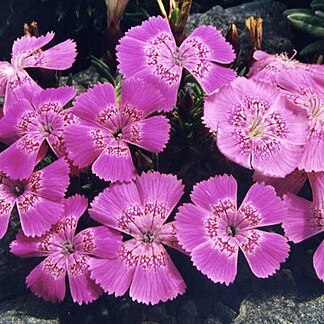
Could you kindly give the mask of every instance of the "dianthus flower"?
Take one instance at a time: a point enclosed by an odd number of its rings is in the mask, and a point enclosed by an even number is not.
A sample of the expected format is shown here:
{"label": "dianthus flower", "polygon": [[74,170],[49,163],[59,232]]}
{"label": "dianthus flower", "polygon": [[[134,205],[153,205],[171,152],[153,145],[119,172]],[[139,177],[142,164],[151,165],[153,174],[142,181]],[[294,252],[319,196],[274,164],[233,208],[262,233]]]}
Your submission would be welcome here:
{"label": "dianthus flower", "polygon": [[275,85],[265,82],[246,79],[242,77],[238,77],[230,84],[221,88],[206,99],[204,107],[204,120],[206,124],[216,135],[217,148],[229,159],[247,168],[253,169],[265,175],[275,177],[284,177],[297,167],[303,154],[303,147],[307,139],[307,119],[305,113],[295,114],[286,108],[279,89]]}
{"label": "dianthus flower", "polygon": [[90,260],[97,257],[102,258],[111,258],[115,256],[121,244],[121,236],[114,231],[104,226],[94,227],[88,228],[75,235],[76,228],[80,217],[86,211],[88,204],[87,199],[78,195],[64,199],[64,213],[58,222],[52,226],[52,228],[42,236],[38,238],[29,238],[20,233],[17,235],[16,240],[11,243],[11,252],[20,257],[46,257],[40,264],[33,269],[26,279],[26,283],[35,295],[49,301],[56,302],[60,302],[64,299],[66,292],[66,274],[68,275],[69,285],[71,294],[73,301],[79,304],[91,302],[99,297],[102,292],[101,288],[90,279],[89,272],[89,264]]}
{"label": "dianthus flower", "polygon": [[239,209],[237,209],[237,181],[231,176],[225,175],[215,177],[197,184],[191,194],[192,203],[184,204],[176,215],[175,220],[179,242],[184,249],[190,252],[191,259],[196,267],[213,281],[228,284],[234,281],[237,273],[237,263],[239,248],[243,252],[253,273],[258,277],[263,278],[273,274],[280,267],[280,263],[285,261],[288,256],[289,246],[285,237],[276,233],[263,231],[255,228],[281,223],[287,213],[281,199],[277,197],[274,188],[261,184],[254,184],[249,190]]}
{"label": "dianthus flower", "polygon": [[[309,181],[312,189],[313,201],[309,201],[305,199],[289,193],[284,196],[284,201],[288,210],[287,216],[283,220],[283,226],[285,233],[289,240],[295,243],[299,243],[324,231],[324,172],[312,172],[308,174]],[[317,276],[324,282],[324,239],[315,252],[313,259],[313,263]]]}
{"label": "dianthus flower", "polygon": [[141,25],[130,29],[120,41],[120,45],[117,46],[117,57],[119,62],[118,66],[122,74],[126,77],[137,77],[142,78],[155,85],[161,90],[165,98],[164,104],[162,108],[167,111],[171,110],[172,106],[176,104],[177,94],[180,83],[183,68],[187,69],[197,80],[207,94],[234,79],[236,75],[234,71],[228,68],[215,64],[215,62],[225,64],[233,62],[235,55],[232,47],[215,27],[209,26],[203,26],[196,28],[186,40],[178,47],[172,34],[168,21],[160,17],[151,17]]}
{"label": "dianthus flower", "polygon": [[270,185],[275,188],[277,195],[281,197],[286,193],[292,193],[297,194],[301,189],[305,183],[307,179],[307,173],[303,170],[299,170],[297,169],[283,178],[271,177],[265,176],[258,172],[254,172],[253,176],[253,180],[259,183],[265,182],[265,184]]}
{"label": "dianthus flower", "polygon": [[92,260],[90,265],[91,277],[107,292],[121,297],[130,287],[130,295],[133,300],[147,304],[156,304],[161,301],[166,301],[174,298],[185,291],[186,286],[182,278],[162,244],[164,244],[181,250],[177,243],[174,222],[165,223],[173,209],[180,199],[183,193],[183,186],[175,176],[163,174],[156,172],[150,172],[137,177],[135,181],[129,183],[115,184],[96,197],[89,212],[91,217],[97,221],[113,229],[118,230],[132,238],[124,241],[117,258],[106,260]]}
{"label": "dianthus flower", "polygon": [[306,73],[310,75],[314,75],[319,73],[323,75],[324,73],[324,67],[318,64],[308,64],[302,63],[295,59],[296,51],[293,56],[289,58],[288,53],[271,54],[261,51],[254,51],[253,57],[256,61],[249,70],[248,77],[256,80],[265,81],[277,84],[278,78],[287,72],[296,73]]}
{"label": "dianthus flower", "polygon": [[14,205],[16,204],[23,232],[27,236],[39,236],[46,232],[60,217],[63,211],[63,200],[65,192],[69,184],[69,169],[67,163],[63,158],[54,162],[48,166],[31,174],[27,179],[19,181],[14,180],[1,173],[0,190],[0,239],[4,236],[7,230],[10,216]]}
{"label": "dianthus flower", "polygon": [[299,169],[303,169],[307,172],[315,171],[316,172],[324,171],[324,88],[323,78],[319,76],[318,77],[303,73],[284,73],[278,80],[278,84],[284,89],[283,94],[288,101],[290,108],[299,111],[306,112],[307,115],[309,128],[307,136],[307,141],[304,148],[304,153],[298,166]]}
{"label": "dianthus flower", "polygon": [[8,110],[5,115],[0,121],[0,138],[4,141],[11,139],[17,140],[0,154],[0,170],[13,179],[25,179],[31,174],[39,158],[39,154],[44,154],[48,148],[45,142],[49,145],[57,157],[65,156],[65,149],[63,145],[63,131],[66,126],[72,122],[74,115],[68,110],[63,110],[63,108],[69,101],[73,99],[76,93],[75,89],[71,87],[63,87],[55,89],[40,90],[30,102],[24,99],[18,100],[15,104],[15,109]]}
{"label": "dianthus flower", "polygon": [[14,100],[25,98],[30,98],[30,94],[42,90],[28,74],[25,69],[28,68],[40,68],[58,70],[63,70],[71,67],[77,54],[75,42],[69,39],[46,50],[41,50],[41,48],[49,43],[53,39],[55,34],[53,31],[43,36],[36,37],[32,36],[24,36],[16,40],[13,45],[11,63],[9,63],[4,61],[0,62],[0,95],[5,95],[4,111],[5,113],[10,109],[15,109]]}
{"label": "dianthus flower", "polygon": [[163,150],[169,138],[170,126],[166,117],[162,116],[146,117],[162,108],[163,99],[160,93],[148,84],[136,79],[128,79],[122,83],[120,100],[116,100],[115,90],[111,84],[107,83],[96,85],[76,98],[73,109],[74,114],[78,117],[77,123],[66,128],[65,141],[69,157],[77,167],[83,168],[92,164],[92,170],[94,174],[108,181],[128,181],[135,177],[135,171],[130,150],[127,144],[132,144],[152,152],[159,152]]}

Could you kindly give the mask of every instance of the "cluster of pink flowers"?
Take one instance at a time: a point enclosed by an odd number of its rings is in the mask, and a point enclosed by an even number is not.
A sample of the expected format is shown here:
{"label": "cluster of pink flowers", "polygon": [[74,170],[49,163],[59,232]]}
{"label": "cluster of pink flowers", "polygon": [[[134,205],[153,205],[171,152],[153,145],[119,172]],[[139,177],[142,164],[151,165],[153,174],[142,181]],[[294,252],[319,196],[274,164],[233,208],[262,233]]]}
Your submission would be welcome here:
{"label": "cluster of pink flowers", "polygon": [[[67,274],[72,300],[80,304],[92,302],[104,292],[120,297],[128,291],[133,300],[148,304],[164,302],[184,293],[186,285],[164,246],[170,247],[189,255],[194,265],[214,282],[229,284],[235,281],[239,249],[243,253],[253,273],[261,279],[272,275],[289,256],[288,239],[297,243],[324,230],[324,156],[324,85],[318,74],[324,72],[321,66],[303,64],[288,58],[286,54],[272,55],[259,51],[255,53],[256,61],[247,78],[237,77],[233,70],[218,64],[230,64],[235,58],[233,48],[215,27],[199,26],[178,48],[167,20],[160,17],[153,17],[126,33],[117,47],[118,68],[124,77],[120,93],[109,83],[98,84],[78,96],[73,86],[42,90],[24,68],[68,69],[76,58],[75,42],[68,40],[46,50],[41,49],[54,38],[54,32],[38,37],[24,36],[14,42],[11,63],[0,61],[0,93],[6,97],[0,122],[0,140],[8,146],[0,155],[0,239],[6,234],[11,213],[16,203],[21,222],[21,230],[11,245],[11,252],[20,257],[46,257],[27,277],[26,284],[36,295],[53,302],[62,302],[66,293],[65,279]],[[169,141],[171,126],[164,113],[172,110],[176,104],[183,68],[192,74],[206,94],[203,121],[215,136],[217,147],[227,158],[255,172],[256,182],[248,191],[241,205],[237,207],[237,182],[231,175],[216,176],[195,185],[190,196],[192,202],[175,209],[184,193],[184,185],[176,176],[152,171],[138,175],[132,159],[131,146],[157,153],[162,152]],[[82,172],[90,168],[94,174],[111,184],[90,203],[81,195],[65,196],[69,183],[69,174]],[[324,281],[323,242],[314,255],[314,265],[319,278]],[[313,203],[296,196],[308,175],[313,191]],[[88,211],[89,216],[101,225],[84,229],[76,234],[79,218]],[[283,223],[285,236],[259,228]],[[58,159],[42,169],[39,164],[49,152]]]}

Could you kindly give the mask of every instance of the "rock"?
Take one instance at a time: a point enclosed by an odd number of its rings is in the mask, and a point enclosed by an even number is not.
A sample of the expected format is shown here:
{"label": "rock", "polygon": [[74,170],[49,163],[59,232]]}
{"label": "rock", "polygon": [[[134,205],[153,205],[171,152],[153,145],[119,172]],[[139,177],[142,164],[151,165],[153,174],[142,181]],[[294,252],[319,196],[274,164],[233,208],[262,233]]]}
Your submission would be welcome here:
{"label": "rock", "polygon": [[224,9],[222,6],[216,6],[204,13],[194,14],[190,16],[187,26],[188,31],[191,31],[199,25],[209,24],[213,25],[222,31],[225,36],[231,23],[235,23],[238,27],[240,34],[241,49],[247,49],[249,41],[249,35],[245,25],[245,19],[251,16],[263,18],[263,43],[262,48],[269,53],[273,53],[285,51],[290,51],[295,47],[293,41],[294,35],[288,22],[282,12],[288,8],[282,3],[278,1],[266,0],[259,0]]}
{"label": "rock", "polygon": [[189,300],[184,303],[184,304],[180,309],[178,315],[178,323],[185,324],[193,324],[200,323],[198,316],[198,312],[196,304],[194,300],[190,299]]}
{"label": "rock", "polygon": [[17,232],[20,227],[18,215],[14,209],[10,219],[10,224],[6,234],[0,241],[0,301],[20,295],[26,292],[25,278],[29,273],[36,263],[40,261],[40,259],[25,258],[27,259],[20,258],[10,253],[9,246],[10,242],[14,240]]}
{"label": "rock", "polygon": [[290,288],[286,290],[259,290],[247,296],[242,302],[239,315],[234,321],[235,324],[246,323],[252,323],[256,324],[267,323],[324,323],[324,315],[323,311],[324,307],[324,294],[323,284],[318,282],[316,286],[312,286],[296,288],[294,289]]}
{"label": "rock", "polygon": [[15,299],[11,299],[0,303],[0,324],[9,324],[7,323],[24,324],[26,323],[31,324],[55,324],[59,323],[59,316],[58,305],[51,304],[31,295],[26,295]]}
{"label": "rock", "polygon": [[221,324],[225,322],[222,322],[219,318],[212,314],[209,314],[205,320],[204,320],[203,324]]}
{"label": "rock", "polygon": [[59,86],[67,85],[71,85],[76,87],[76,88],[79,94],[85,91],[90,87],[95,84],[98,83],[99,77],[99,75],[95,68],[96,67],[91,66],[90,67],[72,76],[66,77],[61,77],[59,81]]}

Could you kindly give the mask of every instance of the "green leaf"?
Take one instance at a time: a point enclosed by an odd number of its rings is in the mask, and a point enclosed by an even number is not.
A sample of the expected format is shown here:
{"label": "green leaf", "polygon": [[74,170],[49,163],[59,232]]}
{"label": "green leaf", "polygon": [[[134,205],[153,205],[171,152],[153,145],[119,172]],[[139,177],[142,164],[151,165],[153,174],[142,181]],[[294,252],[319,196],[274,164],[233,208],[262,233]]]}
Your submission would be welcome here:
{"label": "green leaf", "polygon": [[322,0],[313,0],[310,5],[312,9],[317,10],[324,10],[324,1]]}
{"label": "green leaf", "polygon": [[316,37],[324,37],[324,19],[312,15],[300,13],[296,14],[291,14],[287,16],[287,18],[295,27],[299,28],[312,35]]}
{"label": "green leaf", "polygon": [[314,42],[305,47],[301,50],[300,55],[305,55],[311,53],[324,53],[324,40],[322,40],[320,41]]}
{"label": "green leaf", "polygon": [[289,9],[284,11],[283,13],[285,16],[297,14],[297,15],[300,14],[308,14],[312,15],[314,12],[314,10],[310,9],[303,9],[297,8],[299,9]]}

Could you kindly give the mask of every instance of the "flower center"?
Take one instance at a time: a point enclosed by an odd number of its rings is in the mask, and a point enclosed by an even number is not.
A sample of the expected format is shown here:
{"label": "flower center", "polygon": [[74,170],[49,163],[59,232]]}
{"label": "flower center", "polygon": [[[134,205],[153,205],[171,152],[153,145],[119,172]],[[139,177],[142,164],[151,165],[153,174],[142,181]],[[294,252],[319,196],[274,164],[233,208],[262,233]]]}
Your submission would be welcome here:
{"label": "flower center", "polygon": [[250,137],[254,138],[261,137],[262,137],[264,129],[263,125],[262,124],[262,118],[261,116],[257,116],[257,118],[256,116],[251,124],[250,123],[249,129],[249,133]]}
{"label": "flower center", "polygon": [[122,132],[122,131],[123,130],[119,129],[113,133],[114,138],[117,140],[121,140],[123,135]]}
{"label": "flower center", "polygon": [[227,225],[226,232],[229,236],[235,237],[236,233],[237,235],[237,230],[235,226],[231,225],[229,225],[228,227]]}
{"label": "flower center", "polygon": [[17,197],[21,196],[24,192],[25,189],[23,183],[19,182],[15,182],[12,184],[11,191],[16,197]]}
{"label": "flower center", "polygon": [[41,132],[46,137],[47,137],[53,132],[54,128],[53,124],[52,122],[44,123],[46,122],[41,122],[39,127]]}
{"label": "flower center", "polygon": [[62,246],[63,246],[64,251],[68,253],[69,254],[73,253],[75,250],[73,243],[69,241],[65,241],[67,242],[64,242]]}
{"label": "flower center", "polygon": [[178,66],[182,67],[184,58],[179,49],[180,48],[176,48],[176,50],[172,53],[173,63]]}
{"label": "flower center", "polygon": [[146,243],[153,243],[155,236],[154,238],[154,234],[149,231],[143,234],[143,242]]}

